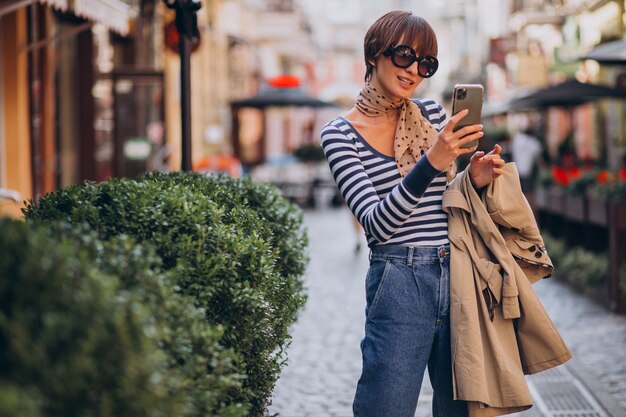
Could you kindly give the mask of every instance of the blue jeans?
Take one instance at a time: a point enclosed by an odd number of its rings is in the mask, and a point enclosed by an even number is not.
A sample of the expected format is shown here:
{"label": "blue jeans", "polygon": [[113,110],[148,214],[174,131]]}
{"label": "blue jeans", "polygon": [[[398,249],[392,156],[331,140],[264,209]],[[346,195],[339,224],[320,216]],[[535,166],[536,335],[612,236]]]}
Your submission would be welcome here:
{"label": "blue jeans", "polygon": [[449,317],[449,246],[433,247],[407,247],[391,245],[373,246],[366,282],[366,315],[365,336],[361,343],[363,366],[353,405],[354,417],[414,417],[425,369],[427,365],[433,388],[433,417],[462,417],[467,415],[467,402],[452,400],[452,382]]}

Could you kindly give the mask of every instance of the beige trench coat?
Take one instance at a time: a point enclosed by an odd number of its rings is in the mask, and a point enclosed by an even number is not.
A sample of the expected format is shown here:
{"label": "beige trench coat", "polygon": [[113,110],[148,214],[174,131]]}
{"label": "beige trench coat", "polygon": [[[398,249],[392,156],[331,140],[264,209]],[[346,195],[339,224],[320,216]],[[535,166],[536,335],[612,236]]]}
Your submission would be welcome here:
{"label": "beige trench coat", "polygon": [[457,176],[443,195],[443,206],[449,215],[449,237],[451,244],[450,267],[450,300],[453,385],[455,399],[468,401],[469,416],[495,416],[526,410],[532,406],[532,400],[524,376],[554,367],[571,359],[570,353],[530,284],[551,275],[553,269],[531,209],[521,189],[515,163],[504,165],[504,174],[484,189],[480,196],[473,187],[465,170]]}

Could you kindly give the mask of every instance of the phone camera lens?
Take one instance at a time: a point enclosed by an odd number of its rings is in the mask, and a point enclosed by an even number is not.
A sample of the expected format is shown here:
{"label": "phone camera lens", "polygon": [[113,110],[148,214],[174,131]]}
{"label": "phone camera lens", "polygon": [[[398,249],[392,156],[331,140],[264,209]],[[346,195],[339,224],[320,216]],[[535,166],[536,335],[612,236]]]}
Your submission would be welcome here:
{"label": "phone camera lens", "polygon": [[467,92],[465,88],[459,88],[457,91],[456,95],[456,99],[460,100],[464,100],[466,98]]}

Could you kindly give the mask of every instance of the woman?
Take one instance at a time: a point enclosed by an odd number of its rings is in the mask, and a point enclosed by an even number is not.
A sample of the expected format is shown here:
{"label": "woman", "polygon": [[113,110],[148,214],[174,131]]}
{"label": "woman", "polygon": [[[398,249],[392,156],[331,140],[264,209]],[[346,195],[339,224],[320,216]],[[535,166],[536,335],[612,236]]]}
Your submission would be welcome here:
{"label": "woman", "polygon": [[[433,416],[459,417],[467,414],[466,404],[452,399],[449,315],[449,243],[447,233],[447,215],[442,209],[442,194],[454,173],[454,161],[459,155],[475,151],[461,146],[483,136],[482,125],[472,125],[453,132],[453,128],[467,113],[460,113],[447,120],[443,108],[432,99],[410,100],[416,86],[434,74],[438,66],[436,37],[432,28],[425,20],[408,12],[394,11],[379,18],[369,29],[364,40],[366,83],[354,107],[327,124],[322,132],[322,145],[337,185],[350,208],[363,227],[371,250],[370,265],[366,279],[366,319],[365,336],[361,344],[363,366],[353,405],[354,417],[379,417],[414,416],[424,372],[427,365],[434,391]],[[501,174],[504,163],[499,154],[500,148],[497,144],[490,153],[474,152],[468,170],[475,189],[483,188]]]}

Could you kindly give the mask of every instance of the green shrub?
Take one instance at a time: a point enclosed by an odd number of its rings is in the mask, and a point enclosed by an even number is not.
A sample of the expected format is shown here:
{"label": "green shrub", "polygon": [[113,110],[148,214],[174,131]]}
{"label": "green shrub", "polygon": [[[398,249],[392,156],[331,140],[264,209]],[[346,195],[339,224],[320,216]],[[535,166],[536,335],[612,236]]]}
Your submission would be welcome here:
{"label": "green shrub", "polygon": [[247,408],[241,404],[232,403],[232,397],[241,391],[242,375],[238,372],[233,363],[235,356],[233,352],[222,347],[219,342],[223,334],[223,328],[207,326],[203,310],[194,306],[192,298],[176,292],[175,273],[160,271],[161,260],[155,253],[151,244],[140,245],[127,235],[120,235],[103,242],[83,224],[52,223],[47,225],[47,232],[51,237],[69,240],[84,251],[99,270],[118,279],[121,291],[132,291],[134,296],[152,314],[154,322],[151,330],[158,341],[158,345],[167,361],[160,377],[168,381],[168,401],[176,406],[176,411],[185,416],[203,416],[240,417],[245,415]]}
{"label": "green shrub", "polygon": [[151,312],[133,292],[123,290],[119,279],[98,269],[88,254],[71,241],[50,238],[44,230],[33,228],[24,223],[0,219],[0,411],[3,416],[27,417],[44,416],[74,417],[104,416],[180,416],[177,401],[171,401],[168,391],[171,382],[163,371],[167,365],[166,358],[158,347],[158,339],[153,335],[154,321]]}
{"label": "green shrub", "polygon": [[564,239],[558,239],[547,233],[542,234],[548,252],[556,269],[556,275],[581,287],[596,287],[601,285],[608,279],[609,271],[609,258],[607,253],[595,253],[580,247],[568,247]]}
{"label": "green shrub", "polygon": [[546,232],[542,232],[542,237],[548,253],[555,266],[558,264],[560,264],[568,249],[564,239],[559,239]]}
{"label": "green shrub", "polygon": [[0,377],[0,416],[9,417],[17,416],[24,417],[41,417],[40,409],[41,399],[40,393],[35,388],[23,388],[14,383],[5,381],[3,377]]}
{"label": "green shrub", "polygon": [[554,180],[553,175],[550,169],[548,168],[540,168],[537,175],[536,180],[536,185],[544,187],[548,187],[552,185],[554,185]]}
{"label": "green shrub", "polygon": [[595,170],[587,170],[582,173],[578,178],[572,180],[565,188],[566,193],[572,196],[584,196],[589,188],[595,185],[596,181],[597,171]]}
{"label": "green shrub", "polygon": [[607,254],[597,254],[579,247],[574,247],[563,257],[560,266],[562,272],[567,278],[583,287],[589,286],[592,287],[598,286],[605,282],[609,273],[609,263]]}
{"label": "green shrub", "polygon": [[24,213],[29,221],[66,220],[74,224],[84,222],[94,229],[103,241],[126,233],[140,242],[150,242],[162,260],[161,268],[172,273],[181,294],[193,297],[196,306],[203,309],[209,325],[223,328],[220,344],[235,351],[235,363],[246,376],[241,391],[231,392],[225,403],[250,405],[250,415],[261,415],[265,409],[285,358],[285,349],[289,342],[288,327],[295,321],[297,312],[304,302],[301,277],[306,265],[306,238],[302,229],[302,214],[297,208],[286,201],[274,187],[244,179],[232,179],[228,177],[208,177],[184,173],[146,175],[136,180],[115,179],[99,184],[91,183],[72,187],[44,196],[38,204],[30,203]]}
{"label": "green shrub", "polygon": [[596,196],[604,198],[610,202],[619,202],[626,201],[626,181],[622,180],[616,181],[617,180],[612,180],[601,184],[597,184],[591,187],[591,192]]}

